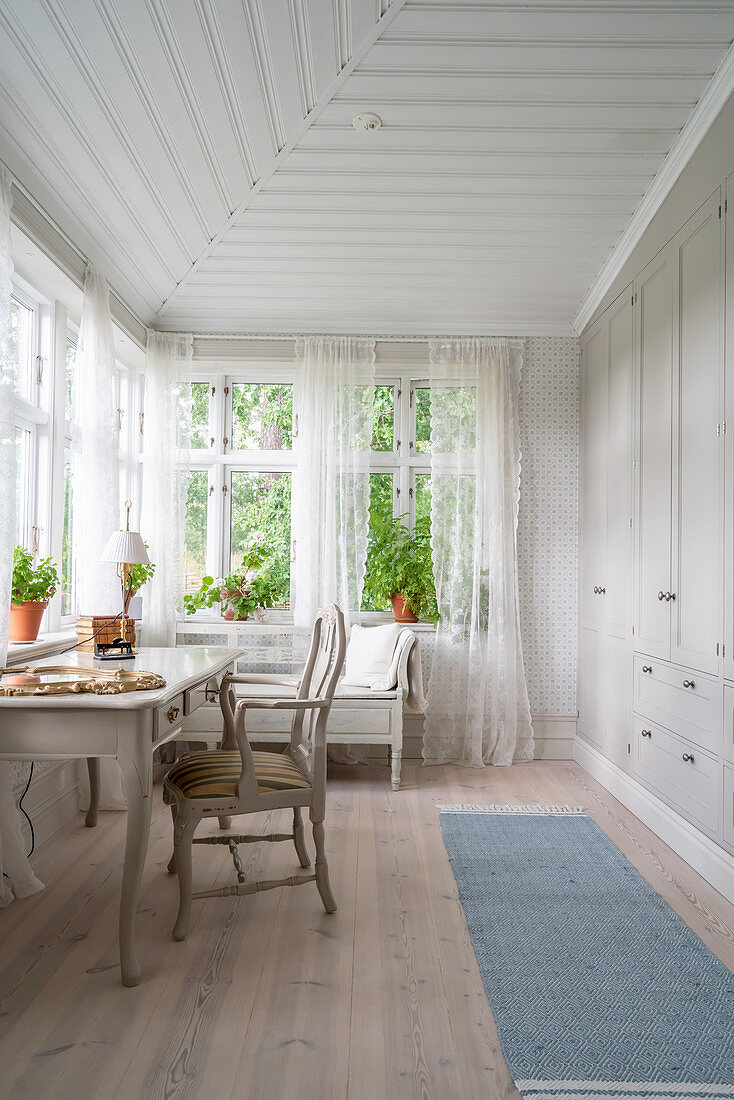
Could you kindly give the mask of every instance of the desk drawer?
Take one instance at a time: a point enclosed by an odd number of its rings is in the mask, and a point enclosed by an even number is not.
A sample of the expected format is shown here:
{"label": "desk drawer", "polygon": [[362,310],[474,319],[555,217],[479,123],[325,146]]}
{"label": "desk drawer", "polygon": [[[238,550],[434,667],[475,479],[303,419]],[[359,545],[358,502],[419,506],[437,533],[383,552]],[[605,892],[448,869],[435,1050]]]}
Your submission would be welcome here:
{"label": "desk drawer", "polygon": [[187,716],[206,703],[218,702],[219,698],[219,691],[220,677],[213,677],[205,684],[201,684],[184,692],[184,715]]}
{"label": "desk drawer", "polygon": [[184,716],[184,694],[180,693],[164,705],[156,709],[154,713],[153,736],[155,741],[166,735],[172,730],[181,726]]}
{"label": "desk drawer", "polygon": [[691,744],[673,735],[648,719],[635,715],[633,720],[634,738],[632,749],[632,772],[657,794],[694,824],[710,833],[718,833],[719,816],[718,809],[721,799],[721,767],[718,761]]}
{"label": "desk drawer", "polygon": [[714,753],[719,753],[721,718],[721,684],[715,679],[656,660],[636,655],[634,659],[634,711],[661,724],[692,743]]}

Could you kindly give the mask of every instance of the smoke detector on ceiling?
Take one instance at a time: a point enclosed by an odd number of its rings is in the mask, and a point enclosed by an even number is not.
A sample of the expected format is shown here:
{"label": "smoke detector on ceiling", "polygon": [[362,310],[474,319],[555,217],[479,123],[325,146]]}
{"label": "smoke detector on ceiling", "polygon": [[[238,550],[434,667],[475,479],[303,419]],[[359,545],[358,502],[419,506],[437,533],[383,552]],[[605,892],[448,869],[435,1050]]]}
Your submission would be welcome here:
{"label": "smoke detector on ceiling", "polygon": [[382,121],[380,117],[373,113],[369,112],[363,112],[353,117],[352,124],[355,130],[368,132],[372,131],[376,131],[380,129],[382,125]]}

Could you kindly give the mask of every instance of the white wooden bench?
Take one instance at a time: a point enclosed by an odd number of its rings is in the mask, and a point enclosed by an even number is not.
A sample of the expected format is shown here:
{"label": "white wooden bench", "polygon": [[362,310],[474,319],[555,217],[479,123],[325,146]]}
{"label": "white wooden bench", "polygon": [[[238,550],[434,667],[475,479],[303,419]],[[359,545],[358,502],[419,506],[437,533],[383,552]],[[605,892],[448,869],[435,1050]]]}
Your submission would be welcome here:
{"label": "white wooden bench", "polygon": [[[327,728],[327,744],[374,746],[383,743],[390,747],[392,788],[397,791],[400,785],[403,744],[403,721],[405,704],[410,691],[408,667],[411,653],[418,642],[416,634],[406,627],[398,638],[399,656],[396,687],[392,690],[380,692],[365,688],[339,684],[333,701]],[[292,714],[287,711],[278,712],[252,711],[247,714],[247,729],[251,740],[258,743],[283,743],[288,739]],[[221,710],[213,694],[210,702],[199,708],[190,720],[184,720],[181,736],[184,740],[204,742],[214,747],[221,739]],[[267,696],[280,696],[294,692],[298,684],[298,676],[255,675],[248,676],[248,682],[235,685],[238,695]]]}

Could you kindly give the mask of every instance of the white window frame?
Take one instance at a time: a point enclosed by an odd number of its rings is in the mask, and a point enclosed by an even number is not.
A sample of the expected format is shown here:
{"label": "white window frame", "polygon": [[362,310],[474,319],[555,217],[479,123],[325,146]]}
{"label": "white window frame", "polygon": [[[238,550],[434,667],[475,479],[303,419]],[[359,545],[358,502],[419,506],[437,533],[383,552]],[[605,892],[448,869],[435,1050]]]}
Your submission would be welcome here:
{"label": "white window frame", "polygon": [[[280,384],[295,385],[298,368],[293,362],[214,362],[196,361],[191,369],[191,383],[206,382],[210,388],[208,438],[215,442],[207,448],[191,449],[189,471],[204,470],[208,472],[207,542],[206,573],[213,576],[224,576],[229,572],[230,540],[231,479],[233,472],[284,471],[294,474],[296,467],[294,451],[252,450],[232,451],[232,412],[231,387],[238,383],[269,385]],[[411,530],[415,522],[415,478],[417,474],[430,474],[430,454],[417,453],[414,446],[415,424],[415,388],[428,386],[426,367],[406,366],[378,366],[375,375],[375,386],[392,386],[394,391],[393,449],[388,451],[371,451],[369,474],[391,474],[393,479],[393,516],[406,515]],[[293,622],[292,610],[269,609],[266,620],[272,624]],[[192,616],[181,616],[180,621],[221,621],[219,615],[205,609]],[[366,622],[388,621],[392,616],[388,611],[364,612],[360,613]],[[294,439],[302,416],[294,389],[293,424]]]}

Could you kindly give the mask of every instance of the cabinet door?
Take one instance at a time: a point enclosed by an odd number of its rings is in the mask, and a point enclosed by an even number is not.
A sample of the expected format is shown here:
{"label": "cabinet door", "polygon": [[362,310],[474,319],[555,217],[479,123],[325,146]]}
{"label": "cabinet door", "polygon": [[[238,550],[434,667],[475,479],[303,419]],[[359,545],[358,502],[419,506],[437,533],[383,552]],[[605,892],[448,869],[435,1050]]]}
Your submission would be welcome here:
{"label": "cabinet door", "polygon": [[606,476],[608,328],[603,318],[590,329],[582,344],[582,410],[580,472],[580,613],[583,626],[593,629],[603,629],[605,618],[605,597],[599,590],[605,587],[606,553]]}
{"label": "cabinet door", "polygon": [[637,568],[635,583],[635,650],[663,659],[670,658],[670,603],[657,596],[670,590],[671,512],[671,432],[673,269],[671,246],[667,246],[639,276],[636,302],[639,393],[637,460],[637,497],[636,520]]}
{"label": "cabinet door", "polygon": [[582,626],[580,632],[579,649],[578,704],[579,711],[578,734],[600,750],[604,750],[606,718],[606,635],[602,629],[587,629]]}
{"label": "cabinet door", "polygon": [[718,189],[673,240],[676,261],[674,285],[673,433],[672,590],[676,597],[671,602],[671,660],[702,672],[718,672],[717,644],[720,638],[721,581],[723,528],[721,487],[722,445],[723,322],[720,199]]}
{"label": "cabinet door", "polygon": [[725,221],[725,242],[726,334],[725,398],[726,416],[725,452],[725,505],[724,510],[726,533],[725,544],[724,595],[724,648],[723,673],[726,678],[734,680],[734,173],[728,177],[726,184],[727,210]]}
{"label": "cabinet door", "polygon": [[605,576],[606,629],[608,635],[630,642],[631,637],[633,562],[632,552],[633,482],[633,427],[634,339],[632,289],[631,285],[608,311],[608,434],[607,457],[607,556]]}

